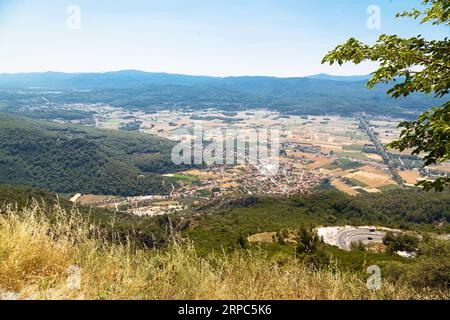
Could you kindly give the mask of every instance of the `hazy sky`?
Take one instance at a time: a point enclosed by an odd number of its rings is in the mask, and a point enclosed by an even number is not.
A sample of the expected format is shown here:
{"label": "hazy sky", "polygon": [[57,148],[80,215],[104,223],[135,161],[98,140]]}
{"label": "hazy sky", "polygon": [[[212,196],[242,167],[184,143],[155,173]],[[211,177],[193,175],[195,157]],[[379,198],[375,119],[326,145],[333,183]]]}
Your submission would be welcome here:
{"label": "hazy sky", "polygon": [[[422,35],[435,38],[449,37],[449,28],[421,26],[406,19],[394,19],[395,12],[419,5],[420,1],[388,0],[69,0],[0,0],[0,73],[47,71],[86,72],[137,69],[147,71],[224,76],[241,75],[303,76],[322,72],[346,75],[367,73],[373,70],[373,65],[335,67],[323,66],[320,62],[325,53],[336,45],[353,36],[370,43],[383,33],[393,33],[405,36]],[[381,30],[369,29],[366,22],[369,17],[367,10],[370,5],[377,5],[381,10]],[[66,12],[69,5],[77,5],[81,9],[80,30],[71,30],[76,24],[76,17]]]}

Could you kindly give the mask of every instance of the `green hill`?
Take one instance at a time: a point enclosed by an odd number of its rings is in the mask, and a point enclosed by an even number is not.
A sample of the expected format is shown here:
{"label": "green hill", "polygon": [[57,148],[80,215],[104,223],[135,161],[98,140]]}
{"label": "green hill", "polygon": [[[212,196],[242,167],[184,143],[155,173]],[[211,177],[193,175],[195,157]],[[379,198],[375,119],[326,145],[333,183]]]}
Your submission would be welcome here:
{"label": "green hill", "polygon": [[286,229],[297,229],[301,227],[316,227],[322,225],[378,225],[388,227],[425,231],[450,233],[450,192],[434,194],[411,190],[398,190],[379,194],[366,194],[355,197],[348,196],[343,193],[334,191],[319,191],[306,196],[286,198],[271,198],[252,196],[240,198],[221,199],[197,209],[205,214],[197,215],[191,223],[192,227],[185,231],[201,251],[209,252],[212,248],[219,251],[223,248],[231,248],[237,244],[240,237],[247,237],[253,234],[264,232],[276,232]]}
{"label": "green hill", "polygon": [[172,172],[181,169],[171,162],[170,153],[174,144],[167,140],[143,134],[95,129],[77,126],[64,126],[52,123],[29,120],[0,113],[0,184],[41,188],[60,193],[72,193],[77,192],[86,193],[120,195],[126,196],[161,193],[168,192],[171,188],[170,184],[166,184],[161,176],[162,173]]}

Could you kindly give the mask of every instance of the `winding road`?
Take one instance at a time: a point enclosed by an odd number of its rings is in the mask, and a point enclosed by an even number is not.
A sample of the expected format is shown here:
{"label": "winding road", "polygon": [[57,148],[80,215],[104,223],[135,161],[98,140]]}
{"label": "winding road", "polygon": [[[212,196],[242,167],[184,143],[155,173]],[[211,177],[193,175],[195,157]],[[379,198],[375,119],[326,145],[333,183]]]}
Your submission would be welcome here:
{"label": "winding road", "polygon": [[386,233],[385,232],[377,231],[369,229],[361,228],[356,228],[352,229],[346,229],[339,232],[336,237],[338,246],[342,249],[347,251],[351,251],[351,244],[361,242],[367,244],[373,242],[381,242]]}

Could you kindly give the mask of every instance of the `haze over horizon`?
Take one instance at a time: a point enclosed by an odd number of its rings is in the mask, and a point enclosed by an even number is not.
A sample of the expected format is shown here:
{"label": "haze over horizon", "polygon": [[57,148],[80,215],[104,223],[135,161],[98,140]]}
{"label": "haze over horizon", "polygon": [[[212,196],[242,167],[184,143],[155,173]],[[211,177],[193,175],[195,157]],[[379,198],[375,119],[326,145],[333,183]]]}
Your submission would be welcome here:
{"label": "haze over horizon", "polygon": [[[119,70],[140,70],[148,72],[194,75],[223,76],[257,76],[302,77],[324,73],[343,76],[368,74],[375,70],[375,64],[334,66],[320,65],[325,53],[352,36],[371,44],[383,33],[410,36],[421,34],[428,38],[442,38],[448,35],[448,30],[419,24],[408,19],[394,19],[395,13],[421,5],[419,0],[404,2],[388,0],[335,1],[319,0],[312,2],[288,0],[211,1],[201,0],[150,0],[118,1],[95,0],[66,0],[60,1],[0,0],[0,39],[2,46],[0,53],[0,73],[48,72],[105,72]],[[380,7],[380,29],[367,28],[367,20],[371,15],[368,9],[372,4]],[[80,9],[80,29],[68,27],[68,21],[74,22],[74,11],[67,9],[74,5]]]}
{"label": "haze over horizon", "polygon": [[85,74],[100,74],[123,73],[138,73],[157,74],[173,76],[203,77],[216,78],[229,78],[250,77],[273,78],[287,79],[292,78],[315,78],[319,79],[323,77],[324,78],[359,78],[364,79],[371,76],[368,74],[353,74],[345,75],[326,73],[322,73],[312,74],[300,76],[287,76],[261,75],[256,74],[254,75],[221,75],[195,74],[172,73],[161,71],[156,72],[154,71],[147,71],[135,69],[121,69],[117,70],[112,70],[93,72],[81,72],[73,71],[75,72],[57,71],[49,70],[45,71],[19,72],[0,72],[0,75],[16,75],[39,74],[52,74],[50,73],[59,74]]}

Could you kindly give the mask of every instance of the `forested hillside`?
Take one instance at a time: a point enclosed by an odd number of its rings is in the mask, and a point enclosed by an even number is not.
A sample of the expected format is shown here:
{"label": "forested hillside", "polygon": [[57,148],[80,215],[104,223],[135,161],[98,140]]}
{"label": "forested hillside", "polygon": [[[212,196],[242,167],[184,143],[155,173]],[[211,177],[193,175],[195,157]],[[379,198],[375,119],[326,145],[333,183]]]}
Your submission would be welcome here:
{"label": "forested hillside", "polygon": [[227,248],[236,245],[239,238],[262,232],[277,232],[283,229],[297,229],[301,227],[314,227],[322,225],[376,225],[388,227],[437,232],[450,233],[450,192],[435,194],[411,190],[407,191],[398,190],[386,192],[379,194],[368,194],[352,197],[336,191],[319,191],[306,196],[286,198],[268,198],[253,196],[242,198],[216,201],[200,208],[205,214],[195,219],[187,233],[196,243],[198,247],[205,250]]}
{"label": "forested hillside", "polygon": [[52,193],[40,189],[26,188],[16,188],[5,186],[0,186],[0,206],[5,205],[16,205],[21,208],[32,205],[34,201],[40,203],[42,202],[46,204],[50,207],[55,205],[59,203],[60,204],[65,207],[70,207],[72,204],[68,201],[64,199],[60,198],[58,199],[56,195]]}
{"label": "forested hillside", "polygon": [[36,187],[62,193],[71,193],[75,192],[101,194],[122,195],[136,195],[160,193],[168,192],[171,188],[170,184],[165,184],[160,174],[181,169],[172,164],[170,154],[173,145],[170,141],[148,135],[116,131],[100,130],[76,126],[64,126],[56,124],[36,121],[0,114],[0,184]]}

